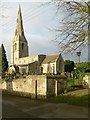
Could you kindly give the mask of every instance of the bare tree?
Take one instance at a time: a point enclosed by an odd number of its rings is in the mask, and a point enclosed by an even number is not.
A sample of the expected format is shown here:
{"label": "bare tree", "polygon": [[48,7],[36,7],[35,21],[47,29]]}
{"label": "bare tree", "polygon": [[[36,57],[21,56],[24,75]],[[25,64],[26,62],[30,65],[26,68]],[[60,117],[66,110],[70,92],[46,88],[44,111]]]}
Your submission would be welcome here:
{"label": "bare tree", "polygon": [[85,45],[88,43],[88,39],[90,35],[90,2],[86,2],[82,0],[81,2],[76,2],[75,0],[71,0],[67,2],[65,1],[67,0],[53,0],[53,4],[55,4],[57,8],[57,16],[60,12],[59,11],[61,10],[61,6],[63,6],[63,8],[64,8],[66,12],[65,17],[61,22],[62,26],[56,26],[55,30],[54,28],[55,37],[54,41],[57,42],[61,49],[59,50],[63,50],[60,52],[72,52]]}

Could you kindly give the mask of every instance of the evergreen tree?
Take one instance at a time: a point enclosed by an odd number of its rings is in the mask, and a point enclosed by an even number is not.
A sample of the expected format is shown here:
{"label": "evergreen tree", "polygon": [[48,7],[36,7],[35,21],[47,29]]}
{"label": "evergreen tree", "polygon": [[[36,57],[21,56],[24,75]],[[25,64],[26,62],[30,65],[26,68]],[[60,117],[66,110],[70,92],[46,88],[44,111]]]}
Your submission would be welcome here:
{"label": "evergreen tree", "polygon": [[2,43],[1,48],[0,52],[1,51],[0,57],[1,55],[0,65],[2,62],[2,67],[1,65],[2,71],[2,77],[4,75],[8,67],[8,63],[7,59],[6,52]]}
{"label": "evergreen tree", "polygon": [[0,48],[0,77],[2,74],[2,56],[1,45]]}
{"label": "evergreen tree", "polygon": [[71,73],[74,69],[74,62],[69,60],[66,60],[65,63],[65,72],[67,72]]}

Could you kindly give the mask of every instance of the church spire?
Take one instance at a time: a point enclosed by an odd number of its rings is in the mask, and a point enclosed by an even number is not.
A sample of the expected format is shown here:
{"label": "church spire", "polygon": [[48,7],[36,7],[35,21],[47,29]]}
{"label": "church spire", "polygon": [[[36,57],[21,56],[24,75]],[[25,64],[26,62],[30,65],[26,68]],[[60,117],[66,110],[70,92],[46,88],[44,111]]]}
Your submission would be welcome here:
{"label": "church spire", "polygon": [[19,35],[20,36],[24,35],[24,31],[23,26],[22,17],[21,8],[19,4],[18,14],[17,19],[16,28],[15,35]]}
{"label": "church spire", "polygon": [[14,36],[12,45],[11,50],[11,63],[12,65],[17,64],[18,59],[21,58],[29,56],[28,55],[28,43],[25,37],[24,32],[22,18],[21,8],[19,4],[17,19],[16,28],[15,35]]}

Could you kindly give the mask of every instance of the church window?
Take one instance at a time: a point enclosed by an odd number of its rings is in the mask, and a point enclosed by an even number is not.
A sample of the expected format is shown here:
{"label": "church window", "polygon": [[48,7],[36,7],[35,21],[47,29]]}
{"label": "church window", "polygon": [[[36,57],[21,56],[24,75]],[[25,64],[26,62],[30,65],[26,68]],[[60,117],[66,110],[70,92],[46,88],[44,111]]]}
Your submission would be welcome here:
{"label": "church window", "polygon": [[15,51],[17,48],[17,44],[15,42]]}
{"label": "church window", "polygon": [[22,43],[22,51],[24,48],[24,43]]}
{"label": "church window", "polygon": [[59,70],[61,67],[61,59],[59,62]]}
{"label": "church window", "polygon": [[26,74],[26,71],[24,67],[22,70],[22,74]]}
{"label": "church window", "polygon": [[50,73],[50,62],[48,62],[47,67],[47,72]]}
{"label": "church window", "polygon": [[43,74],[43,67],[41,67],[41,74]]}
{"label": "church window", "polygon": [[53,75],[55,72],[55,68],[54,63],[52,68],[53,70]]}

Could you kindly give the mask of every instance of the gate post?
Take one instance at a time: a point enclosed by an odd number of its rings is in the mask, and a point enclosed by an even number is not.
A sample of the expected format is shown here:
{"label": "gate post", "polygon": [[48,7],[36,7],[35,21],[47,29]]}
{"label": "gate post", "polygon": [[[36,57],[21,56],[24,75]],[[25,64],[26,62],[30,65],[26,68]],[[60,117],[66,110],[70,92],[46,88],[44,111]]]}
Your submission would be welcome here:
{"label": "gate post", "polygon": [[35,99],[37,99],[37,79],[35,82]]}
{"label": "gate post", "polygon": [[55,96],[59,95],[58,94],[58,82],[59,81],[55,80]]}

